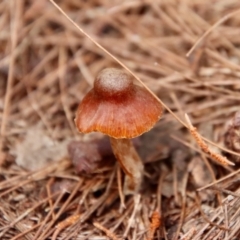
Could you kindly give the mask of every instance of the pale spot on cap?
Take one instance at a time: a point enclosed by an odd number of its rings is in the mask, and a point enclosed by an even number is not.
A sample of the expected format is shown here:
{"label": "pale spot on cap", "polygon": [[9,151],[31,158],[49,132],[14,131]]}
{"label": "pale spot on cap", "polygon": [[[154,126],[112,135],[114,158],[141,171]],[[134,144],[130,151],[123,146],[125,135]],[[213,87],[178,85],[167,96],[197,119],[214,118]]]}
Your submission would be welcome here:
{"label": "pale spot on cap", "polygon": [[108,97],[123,95],[124,95],[129,92],[129,91],[132,87],[133,83],[131,76],[127,73],[119,69],[113,68],[109,68],[102,70],[98,75],[94,83],[94,89],[96,93],[107,98]]}

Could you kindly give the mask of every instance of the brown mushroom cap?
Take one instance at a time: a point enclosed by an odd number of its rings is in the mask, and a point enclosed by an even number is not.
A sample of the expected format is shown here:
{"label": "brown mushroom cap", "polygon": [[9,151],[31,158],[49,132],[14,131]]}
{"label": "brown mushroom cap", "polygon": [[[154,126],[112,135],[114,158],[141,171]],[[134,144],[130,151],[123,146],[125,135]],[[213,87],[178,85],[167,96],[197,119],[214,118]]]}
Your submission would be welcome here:
{"label": "brown mushroom cap", "polygon": [[151,129],[161,116],[162,112],[162,105],[145,89],[133,84],[133,81],[130,75],[120,69],[108,68],[102,71],[101,71],[95,80],[93,89],[89,91],[80,104],[77,111],[75,123],[79,131],[83,133],[88,133],[94,131],[101,132],[114,138],[133,138],[138,136]]}

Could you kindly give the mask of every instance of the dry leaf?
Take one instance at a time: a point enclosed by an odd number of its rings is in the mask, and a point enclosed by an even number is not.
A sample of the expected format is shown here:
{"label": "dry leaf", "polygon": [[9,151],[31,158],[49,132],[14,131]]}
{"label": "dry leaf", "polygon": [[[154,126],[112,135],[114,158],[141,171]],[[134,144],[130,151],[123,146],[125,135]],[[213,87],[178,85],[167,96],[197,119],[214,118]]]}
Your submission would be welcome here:
{"label": "dry leaf", "polygon": [[50,161],[54,161],[61,160],[65,156],[67,156],[67,147],[68,141],[58,142],[52,140],[45,132],[40,126],[36,126],[28,129],[27,133],[24,140],[16,146],[16,149],[12,151],[16,156],[16,160],[17,165],[29,170],[37,170],[47,165]]}

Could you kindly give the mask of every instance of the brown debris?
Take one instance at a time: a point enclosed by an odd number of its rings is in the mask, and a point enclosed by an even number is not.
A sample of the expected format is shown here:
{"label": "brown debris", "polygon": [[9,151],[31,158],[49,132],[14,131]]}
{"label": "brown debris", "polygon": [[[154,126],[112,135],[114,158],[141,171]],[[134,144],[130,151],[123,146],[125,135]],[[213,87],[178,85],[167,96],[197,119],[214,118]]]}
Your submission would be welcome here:
{"label": "brown debris", "polygon": [[60,142],[55,141],[50,138],[44,131],[41,127],[37,126],[32,126],[34,127],[29,128],[23,142],[17,144],[16,149],[13,149],[12,152],[16,157],[16,164],[26,169],[31,171],[38,170],[44,167],[50,163],[48,162],[54,161],[58,161],[62,159],[67,156],[67,151],[66,149],[68,142],[67,140]]}
{"label": "brown debris", "polygon": [[[49,0],[24,0],[20,1],[0,1],[0,169],[0,239],[7,240],[25,239],[34,240],[51,238],[54,234],[58,240],[85,239],[94,240],[107,239],[107,234],[96,229],[92,223],[98,223],[120,239],[147,239],[150,223],[148,215],[158,209],[161,214],[161,230],[155,233],[155,239],[231,240],[240,238],[240,201],[239,176],[238,117],[234,116],[239,111],[240,71],[239,31],[240,17],[240,4],[238,0],[224,1],[181,0],[155,1],[149,0],[137,1],[105,0],[91,1],[61,0],[57,2],[66,15],[62,14]],[[162,120],[147,135],[140,138],[142,144],[138,149],[145,165],[144,178],[140,197],[127,197],[120,199],[118,186],[122,186],[124,176],[115,168],[111,152],[103,153],[98,141],[102,136],[79,134],[73,125],[78,104],[92,87],[94,78],[102,69],[110,67],[128,69],[135,75],[134,84],[141,85],[139,79],[162,100],[164,108]],[[222,166],[209,161],[209,155],[225,162],[225,154],[237,166]],[[184,113],[188,113],[191,118],[191,131],[195,138],[189,135],[184,120]],[[57,225],[66,222],[69,216],[77,216],[81,217],[66,225],[58,232]],[[81,142],[80,152],[75,144],[67,157],[67,146],[70,141]],[[97,165],[107,160],[106,166]],[[202,124],[206,131],[200,131]],[[196,139],[202,147],[197,147]],[[222,148],[224,141],[227,149]]]}
{"label": "brown debris", "polygon": [[79,213],[78,215],[74,215],[69,217],[63,221],[58,224],[57,223],[56,230],[53,235],[52,238],[52,240],[58,239],[57,238],[57,237],[60,232],[61,231],[65,228],[74,224],[79,220],[80,216]]}
{"label": "brown debris", "polygon": [[212,158],[213,159],[220,164],[225,165],[236,165],[233,162],[229,161],[226,157],[222,156],[219,154],[211,151],[208,146],[202,139],[199,133],[198,133],[196,128],[192,126],[190,120],[186,114],[185,118],[186,117],[189,127],[189,130],[191,134],[196,140],[197,143],[205,153],[209,154]]}
{"label": "brown debris", "polygon": [[154,238],[155,231],[161,226],[161,217],[159,212],[158,211],[154,211],[152,214],[151,219],[151,223],[149,231],[148,238],[147,240],[153,240]]}
{"label": "brown debris", "polygon": [[[112,166],[115,160],[109,138],[107,137],[101,137],[103,138],[87,141],[71,141],[68,145],[68,150],[69,156],[73,164],[75,172],[79,174],[82,173],[94,173],[103,171],[106,167]],[[131,141],[135,147],[138,148],[140,144],[140,139],[136,138]]]}
{"label": "brown debris", "polygon": [[[234,116],[230,122],[228,122],[227,130],[226,131],[224,135],[224,142],[225,144],[229,149],[234,151],[240,153],[240,111],[238,112],[236,112]],[[239,161],[240,159],[240,157],[236,156],[234,158],[235,161]]]}
{"label": "brown debris", "polygon": [[99,223],[98,222],[94,222],[93,225],[97,228],[105,233],[107,237],[108,236],[110,239],[115,240],[120,240],[120,238],[119,238],[113,233],[108,229],[103,226]]}
{"label": "brown debris", "polygon": [[[106,158],[109,157],[113,157],[113,154],[110,143],[109,138],[105,137],[101,139],[89,142],[77,141],[72,141],[68,146],[68,150],[69,154],[74,166],[75,171],[78,173],[92,173],[99,168],[104,166],[105,164],[106,166]],[[104,162],[101,160],[105,160]]]}

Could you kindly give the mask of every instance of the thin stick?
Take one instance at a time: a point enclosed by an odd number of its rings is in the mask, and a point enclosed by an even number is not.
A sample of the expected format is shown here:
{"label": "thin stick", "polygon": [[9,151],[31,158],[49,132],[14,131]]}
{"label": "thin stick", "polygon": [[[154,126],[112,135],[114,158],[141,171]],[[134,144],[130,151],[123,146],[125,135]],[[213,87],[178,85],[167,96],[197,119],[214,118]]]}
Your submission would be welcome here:
{"label": "thin stick", "polygon": [[11,7],[11,22],[10,26],[11,32],[11,56],[8,75],[6,92],[3,110],[1,126],[0,133],[1,138],[0,139],[0,167],[4,162],[5,158],[4,158],[2,153],[3,149],[4,139],[6,131],[6,126],[7,120],[9,113],[10,102],[12,94],[12,87],[14,78],[13,76],[15,64],[15,59],[16,55],[14,54],[13,53],[16,47],[18,38],[18,25],[20,21],[21,9],[23,8],[19,5],[23,3],[20,1],[10,1]]}
{"label": "thin stick", "polygon": [[180,205],[179,202],[178,187],[177,171],[177,167],[175,163],[173,163],[173,185],[174,199],[176,204]]}
{"label": "thin stick", "polygon": [[229,229],[222,225],[219,225],[213,222],[208,218],[204,212],[201,207],[201,203],[199,198],[197,194],[196,197],[196,202],[200,212],[204,220],[211,225],[216,227],[220,229],[225,231],[229,230]]}
{"label": "thin stick", "polygon": [[120,240],[115,234],[108,229],[103,226],[99,223],[98,222],[94,222],[93,225],[97,228],[105,233],[107,237],[108,237],[113,240]]}
{"label": "thin stick", "polygon": [[205,38],[216,28],[223,23],[236,14],[240,12],[240,9],[237,10],[228,14],[222,18],[218,21],[205,32],[197,41],[188,52],[186,55],[188,58],[191,55],[194,50],[200,43]]}
{"label": "thin stick", "polygon": [[[228,228],[229,228],[229,222],[228,211],[228,207],[226,203],[224,205],[224,211],[225,223],[225,227]],[[226,231],[225,234],[225,240],[228,240],[229,238],[228,239],[229,235],[229,231]]]}
{"label": "thin stick", "polygon": [[183,184],[182,193],[181,191],[182,199],[182,206],[180,218],[179,223],[177,228],[176,233],[174,237],[174,240],[177,240],[181,230],[183,223],[185,215],[186,209],[186,205],[187,201],[186,194],[187,186],[189,174],[187,171],[185,175],[184,174]]}
{"label": "thin stick", "polygon": [[201,191],[214,185],[227,179],[239,173],[240,173],[240,169],[234,172],[229,174],[229,175],[222,177],[222,178],[215,181],[203,187],[197,189],[197,191]]}
{"label": "thin stick", "polygon": [[22,237],[30,232],[34,230],[42,224],[41,222],[35,225],[31,228],[25,231],[20,233],[20,234],[17,235],[10,239],[13,240],[24,239]]}
{"label": "thin stick", "polygon": [[158,180],[157,195],[157,208],[159,211],[161,215],[162,199],[162,189],[164,180],[167,174],[168,173],[164,172],[162,173],[161,173]]}
{"label": "thin stick", "polygon": [[104,193],[98,200],[98,201],[89,208],[87,212],[84,213],[86,214],[83,214],[81,218],[81,222],[85,222],[92,214],[94,212],[100,207],[107,198],[109,195],[110,189],[111,191],[113,181],[115,177],[116,171],[114,170],[111,175],[110,177]]}
{"label": "thin stick", "polygon": [[51,228],[55,222],[63,212],[68,205],[69,203],[75,195],[79,189],[79,188],[82,184],[82,183],[81,179],[76,185],[75,187],[68,198],[62,206],[56,215],[55,219],[52,219],[52,220],[46,228],[39,237],[39,239],[44,238],[44,240],[47,236],[45,235],[48,235],[48,232]]}
{"label": "thin stick", "polygon": [[234,197],[240,198],[240,195],[236,193],[222,188],[213,186],[211,187],[210,188],[216,191],[222,192],[231,196],[236,196]]}
{"label": "thin stick", "polygon": [[122,212],[122,210],[126,208],[125,203],[125,195],[123,193],[122,184],[122,180],[121,182],[122,178],[121,169],[119,165],[117,167],[117,178],[118,188],[120,199],[121,204],[120,207],[120,212]]}
{"label": "thin stick", "polygon": [[193,226],[193,228],[189,230],[187,234],[183,237],[180,239],[185,240],[191,240],[195,234],[196,232],[196,230]]}
{"label": "thin stick", "polygon": [[76,133],[75,128],[73,122],[71,118],[71,115],[67,105],[67,103],[65,95],[65,91],[66,87],[64,81],[65,74],[66,70],[67,69],[62,67],[67,63],[66,51],[63,47],[59,49],[59,65],[58,72],[59,78],[60,96],[63,109],[67,120],[71,130],[72,130],[73,135]]}
{"label": "thin stick", "polygon": [[148,236],[147,240],[153,240],[154,238],[155,231],[160,227],[161,223],[161,216],[159,212],[160,211],[154,211],[152,214],[151,218],[151,222]]}
{"label": "thin stick", "polygon": [[[127,237],[129,231],[134,221],[134,219],[139,207],[139,204],[141,196],[140,194],[136,195],[134,197],[134,208],[131,216],[129,220],[128,219],[128,224],[126,229],[123,235],[124,238]],[[135,225],[134,227],[136,227]]]}
{"label": "thin stick", "polygon": [[[47,183],[46,187],[47,195],[50,196],[51,195],[51,191],[50,187],[53,183],[54,182],[54,178],[52,176],[49,181]],[[53,202],[51,197],[49,200],[49,205],[52,211],[51,210],[52,214],[52,218],[54,219],[55,218],[55,214],[53,210]]]}
{"label": "thin stick", "polygon": [[33,240],[37,240],[42,238],[40,237],[38,236],[43,232],[44,226],[45,228],[48,220],[49,220],[52,215],[52,210],[53,212],[55,208],[56,210],[56,207],[59,203],[63,196],[65,192],[60,192],[60,193],[57,199],[54,204],[53,208],[49,211],[47,215],[41,223],[41,225],[37,232],[36,232],[34,237]]}
{"label": "thin stick", "polygon": [[54,194],[50,196],[49,196],[38,203],[31,208],[27,209],[24,213],[19,216],[15,220],[11,222],[12,223],[8,225],[3,228],[0,229],[0,231],[3,231],[0,233],[0,237],[4,236],[5,233],[9,231],[9,229],[13,227],[19,222],[27,216],[37,208],[50,199],[57,195],[59,193],[56,193]]}
{"label": "thin stick", "polygon": [[225,157],[224,157],[219,154],[212,152],[209,148],[207,144],[203,141],[201,137],[197,131],[198,130],[194,127],[193,126],[187,114],[185,114],[185,117],[187,122],[189,126],[189,130],[191,134],[195,139],[197,143],[203,151],[211,156],[212,158],[213,159],[220,164],[225,166],[228,165],[235,165],[234,163],[230,161]]}
{"label": "thin stick", "polygon": [[61,231],[65,228],[74,224],[79,220],[80,216],[80,214],[76,214],[78,215],[74,215],[69,217],[58,224],[57,223],[56,229],[52,237],[52,240],[56,240],[57,238],[57,237]]}

